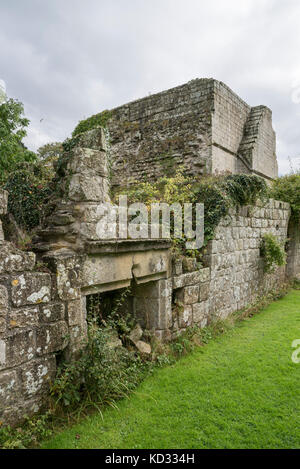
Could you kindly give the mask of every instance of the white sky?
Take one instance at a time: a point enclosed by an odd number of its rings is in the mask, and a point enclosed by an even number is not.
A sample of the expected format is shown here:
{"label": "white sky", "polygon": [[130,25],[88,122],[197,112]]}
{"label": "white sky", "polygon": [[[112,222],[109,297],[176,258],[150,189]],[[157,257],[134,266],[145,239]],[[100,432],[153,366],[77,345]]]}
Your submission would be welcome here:
{"label": "white sky", "polygon": [[0,0],[0,79],[5,80],[8,95],[19,99],[24,103],[26,115],[32,120],[26,144],[34,150],[45,143],[64,140],[82,118],[144,96],[173,87],[199,77],[213,77],[224,82],[252,106],[263,104],[272,108],[274,127],[277,133],[277,150],[281,174],[290,171],[289,156],[293,166],[300,165],[300,136],[298,131],[300,118],[300,0],[209,0],[84,0]]}

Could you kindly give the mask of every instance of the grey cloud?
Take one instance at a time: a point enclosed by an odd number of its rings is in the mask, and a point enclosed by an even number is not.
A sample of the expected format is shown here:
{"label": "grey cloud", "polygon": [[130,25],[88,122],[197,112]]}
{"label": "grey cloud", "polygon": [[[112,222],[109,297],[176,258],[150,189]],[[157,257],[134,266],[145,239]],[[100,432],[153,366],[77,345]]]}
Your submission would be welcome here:
{"label": "grey cloud", "polygon": [[102,0],[15,0],[5,1],[0,2],[0,78],[5,80],[8,94],[24,101],[26,112],[33,121],[27,142],[33,149],[49,140],[61,140],[68,136],[79,119],[137,98],[175,86],[197,77],[214,77],[225,82],[251,105],[266,104],[273,110],[273,118],[278,137],[278,153],[281,171],[289,171],[288,156],[299,155],[300,138],[298,131],[300,104],[292,102],[293,80],[300,79],[299,39],[298,30],[300,8],[298,0],[246,0],[242,2],[217,0],[206,1],[198,0]]}

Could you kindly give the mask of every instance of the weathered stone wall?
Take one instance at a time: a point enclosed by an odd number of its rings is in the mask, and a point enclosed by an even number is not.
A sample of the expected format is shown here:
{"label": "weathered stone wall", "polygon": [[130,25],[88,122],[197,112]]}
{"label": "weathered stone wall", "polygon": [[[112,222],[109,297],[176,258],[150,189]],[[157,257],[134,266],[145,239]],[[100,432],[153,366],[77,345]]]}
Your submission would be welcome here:
{"label": "weathered stone wall", "polygon": [[184,273],[180,274],[182,268],[179,260],[175,266],[173,281],[176,299],[183,304],[183,308],[175,308],[176,313],[173,324],[173,330],[180,329],[196,323],[202,326],[218,317],[226,318],[231,312],[239,310],[252,303],[265,293],[280,286],[285,280],[285,267],[276,268],[275,272],[271,274],[265,274],[263,268],[263,261],[260,255],[260,244],[265,233],[273,233],[283,247],[286,241],[290,211],[289,204],[277,201],[271,200],[266,206],[244,207],[237,212],[233,212],[221,222],[216,231],[214,239],[209,244],[204,261],[206,267],[197,269],[194,260],[185,261]]}
{"label": "weathered stone wall", "polygon": [[292,279],[296,278],[300,280],[300,222],[293,219],[291,219],[289,224],[288,235],[288,246],[287,269],[287,276]]}
{"label": "weathered stone wall", "polygon": [[11,245],[7,243],[0,245],[0,421],[6,423],[13,423],[26,414],[30,414],[39,410],[43,395],[47,392],[49,382],[55,375],[56,367],[55,352],[64,348],[64,338],[67,334],[67,326],[64,313],[63,304],[52,301],[52,281],[50,273],[35,272],[35,255],[17,250]]}
{"label": "weathered stone wall", "polygon": [[112,185],[124,186],[134,182],[144,180],[151,181],[165,175],[172,175],[178,166],[184,165],[186,174],[197,178],[204,174],[225,172],[238,173],[256,172],[269,178],[275,178],[278,173],[275,150],[275,134],[272,127],[272,112],[264,106],[252,108],[248,105],[224,84],[212,79],[197,79],[186,84],[127,104],[111,111],[112,116],[107,125],[110,136],[110,155],[113,171]]}
{"label": "weathered stone wall", "polygon": [[107,123],[110,136],[110,156],[113,167],[113,185],[122,186],[141,180],[155,180],[160,177],[174,174],[174,168],[184,164],[188,175],[199,175],[211,172],[211,117],[213,110],[213,100],[214,84],[213,80],[202,79],[192,81],[187,84],[128,104],[112,110],[112,119]]}
{"label": "weathered stone wall", "polygon": [[243,207],[237,213],[233,213],[221,222],[216,232],[215,238],[210,244],[206,261],[211,267],[211,282],[209,291],[210,309],[212,313],[223,317],[233,311],[241,309],[265,292],[277,287],[285,281],[285,267],[277,268],[273,274],[264,274],[263,267],[263,261],[260,255],[260,246],[264,233],[273,233],[284,248],[286,241],[290,211],[289,204],[282,202],[271,200],[266,206],[251,207]]}
{"label": "weathered stone wall", "polygon": [[63,351],[66,357],[70,358],[79,350],[86,333],[86,324],[85,311],[78,285],[77,274],[80,270],[75,257],[69,258],[49,259],[49,265],[52,271],[44,266],[45,272],[40,272],[41,267],[36,263],[35,254],[15,249],[11,244],[6,242],[0,245],[0,421],[6,424],[18,422],[25,414],[30,415],[38,411],[46,401],[50,383],[55,377],[57,365],[56,354]]}
{"label": "weathered stone wall", "polygon": [[77,145],[64,154],[57,169],[59,182],[57,189],[57,196],[53,211],[46,221],[46,226],[41,230],[35,244],[36,248],[40,251],[55,251],[61,249],[71,249],[75,251],[84,251],[84,243],[88,240],[95,240],[99,239],[98,229],[104,232],[102,220],[105,214],[100,204],[110,203],[107,153],[105,136],[102,128],[97,129],[81,134],[77,139]]}
{"label": "weathered stone wall", "polygon": [[[64,156],[58,169],[60,181],[55,208],[36,242],[35,254],[21,251],[5,240],[0,220],[0,422],[14,423],[36,411],[45,403],[50,382],[55,376],[58,358],[61,354],[68,359],[75,358],[87,331],[86,297],[95,293],[110,292],[132,285],[132,312],[144,328],[149,328],[160,340],[168,340],[175,334],[193,324],[204,326],[217,317],[224,317],[254,301],[260,295],[285,281],[285,268],[278,268],[273,274],[265,275],[259,249],[263,233],[274,233],[283,244],[286,240],[290,213],[288,204],[272,200],[265,206],[245,207],[222,220],[206,250],[204,264],[200,266],[191,257],[174,261],[172,272],[170,243],[165,240],[110,239],[110,227],[103,213],[103,203],[109,203],[110,175],[115,186],[123,185],[144,179],[151,181],[165,175],[172,175],[180,163],[185,165],[187,174],[196,177],[208,173],[229,170],[233,172],[261,172],[270,177],[276,173],[275,145],[270,112],[266,107],[251,108],[222,83],[204,78],[113,110],[107,131],[98,128],[77,136],[74,146]],[[287,272],[290,277],[300,274],[299,226],[289,229],[293,239],[290,243]],[[7,194],[0,190],[0,216],[6,213]],[[106,241],[100,234],[107,233]]]}
{"label": "weathered stone wall", "polygon": [[259,247],[264,233],[274,233],[283,244],[286,239],[290,212],[288,204],[271,200],[266,206],[246,207],[232,213],[220,223],[214,239],[209,243],[203,265],[199,266],[193,258],[176,259],[171,270],[171,254],[165,241],[128,241],[117,244],[90,241],[86,245],[86,252],[82,256],[62,248],[43,254],[43,264],[37,263],[34,254],[18,250],[10,242],[0,241],[0,420],[6,424],[19,422],[25,414],[29,415],[39,410],[46,402],[50,381],[55,377],[58,353],[69,359],[76,356],[86,335],[86,296],[94,293],[111,291],[132,285],[132,312],[143,327],[152,330],[160,340],[168,340],[175,334],[194,324],[203,327],[218,317],[222,318],[256,300],[258,296],[280,285],[285,280],[285,268],[279,268],[272,274],[265,275]]}
{"label": "weathered stone wall", "polygon": [[[251,107],[248,105],[225,85],[217,81],[214,81],[214,111],[212,115],[212,173],[218,173],[228,171],[231,173],[244,172],[249,172],[248,168],[237,157],[239,147],[243,138],[244,128],[251,110]],[[240,172],[239,164],[243,165]],[[251,168],[251,160],[249,164]]]}
{"label": "weathered stone wall", "polygon": [[278,175],[278,167],[276,155],[276,136],[272,126],[272,113],[270,109],[264,106],[258,106],[251,109],[244,128],[244,135],[239,148],[238,153],[243,161],[250,165],[255,173],[273,178]]}
{"label": "weathered stone wall", "polygon": [[[78,350],[86,333],[86,320],[82,313],[79,283],[81,267],[78,258],[73,254],[70,259],[66,254],[44,260],[43,264],[37,262],[35,253],[18,250],[13,244],[2,239],[0,243],[0,422],[5,424],[17,422],[27,415],[37,412],[46,401],[50,382],[54,379],[57,365],[55,353],[63,351],[69,356]],[[6,214],[7,194],[0,190],[0,214]]]}

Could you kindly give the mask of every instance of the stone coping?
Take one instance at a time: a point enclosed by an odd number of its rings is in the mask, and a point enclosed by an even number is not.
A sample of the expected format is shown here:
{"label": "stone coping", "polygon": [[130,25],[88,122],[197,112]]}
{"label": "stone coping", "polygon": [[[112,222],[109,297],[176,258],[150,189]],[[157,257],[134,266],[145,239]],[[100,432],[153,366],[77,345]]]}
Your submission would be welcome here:
{"label": "stone coping", "polygon": [[163,239],[136,239],[138,240],[130,239],[125,240],[112,240],[94,241],[90,241],[85,243],[85,252],[89,254],[106,253],[110,253],[131,252],[162,249],[169,249],[171,246],[171,241]]}

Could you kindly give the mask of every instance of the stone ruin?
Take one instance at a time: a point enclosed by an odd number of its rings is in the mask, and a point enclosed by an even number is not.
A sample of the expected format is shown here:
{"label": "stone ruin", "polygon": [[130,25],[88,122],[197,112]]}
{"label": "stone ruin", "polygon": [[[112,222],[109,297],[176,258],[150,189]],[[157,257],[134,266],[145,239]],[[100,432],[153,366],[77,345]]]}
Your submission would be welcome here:
{"label": "stone ruin", "polygon": [[[251,108],[223,84],[214,80],[195,80],[187,84],[134,102],[111,111],[106,131],[100,127],[79,135],[73,148],[65,154],[59,171],[61,192],[57,198],[55,209],[39,234],[34,253],[22,251],[4,238],[0,221],[0,420],[2,424],[15,424],[25,416],[39,411],[43,405],[61,357],[71,360],[80,349],[87,330],[87,302],[93,295],[110,294],[131,286],[130,308],[140,326],[153,332],[158,340],[166,341],[193,324],[203,327],[217,318],[224,318],[254,301],[258,295],[280,286],[287,278],[300,277],[300,242],[299,227],[290,223],[290,208],[288,203],[271,200],[267,204],[233,210],[218,226],[213,240],[209,242],[203,264],[199,266],[193,258],[173,259],[170,250],[170,241],[161,239],[101,239],[98,231],[104,223],[100,203],[110,203],[109,186],[122,187],[139,180],[154,180],[184,163],[186,173],[196,178],[207,174],[226,171],[259,174],[270,180],[278,174],[270,109],[262,106]],[[260,250],[261,238],[266,233],[273,233],[283,245],[289,236],[287,265],[270,274],[264,274]],[[7,193],[0,189],[0,217],[7,211]],[[176,308],[177,299],[183,308]]]}

